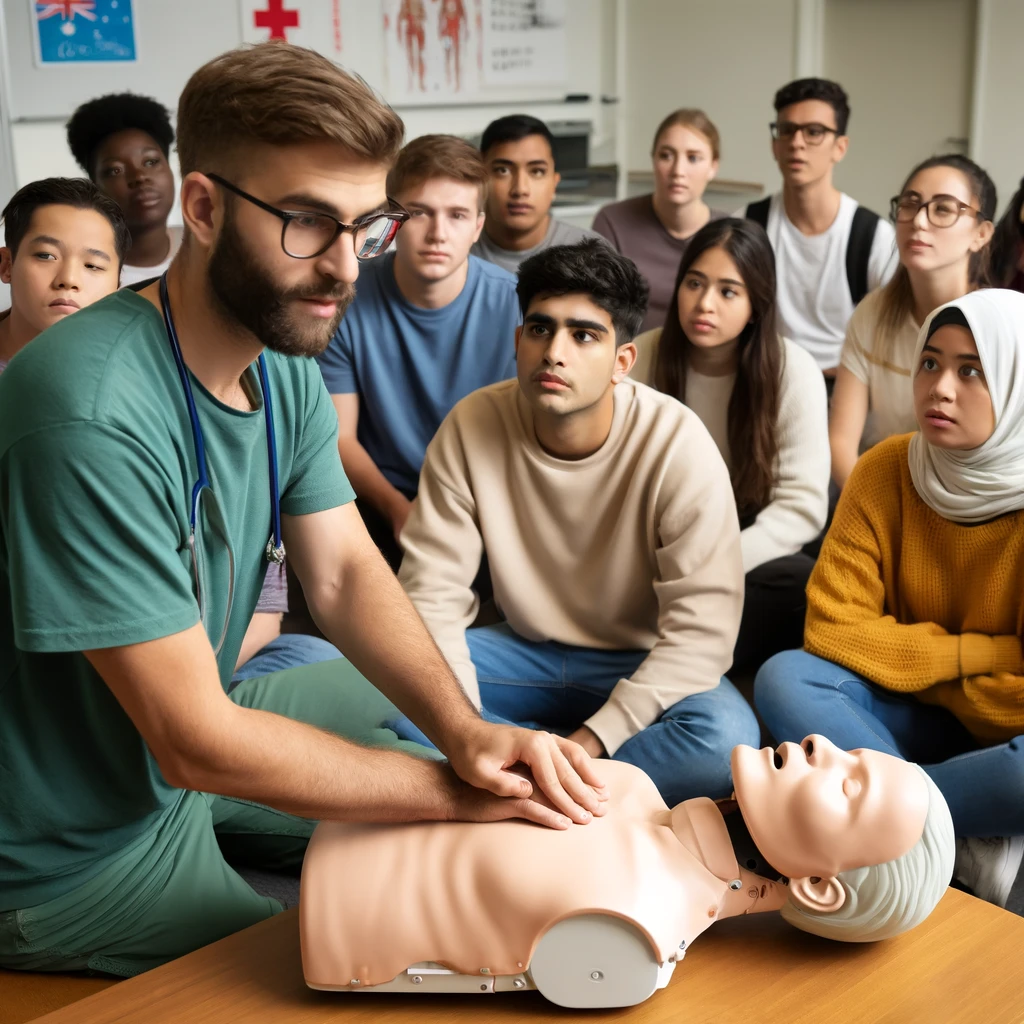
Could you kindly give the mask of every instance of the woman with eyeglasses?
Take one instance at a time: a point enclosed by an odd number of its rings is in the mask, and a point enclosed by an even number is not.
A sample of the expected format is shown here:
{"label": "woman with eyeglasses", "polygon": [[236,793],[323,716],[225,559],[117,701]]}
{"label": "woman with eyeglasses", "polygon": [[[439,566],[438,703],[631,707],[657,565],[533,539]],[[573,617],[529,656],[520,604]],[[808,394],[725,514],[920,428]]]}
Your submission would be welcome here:
{"label": "woman with eyeglasses", "polygon": [[1022,178],[1018,190],[1012,198],[1006,211],[996,226],[991,246],[990,279],[992,286],[1010,288],[1024,293],[1024,178]]}
{"label": "woman with eyeglasses", "polygon": [[849,322],[832,400],[829,427],[833,481],[842,489],[862,451],[893,435],[916,429],[912,392],[912,358],[920,325],[934,309],[987,283],[987,247],[992,235],[997,191],[989,175],[971,160],[957,153],[927,158],[911,172],[899,194],[892,200],[890,216],[895,225],[900,265],[889,283],[865,297]]}

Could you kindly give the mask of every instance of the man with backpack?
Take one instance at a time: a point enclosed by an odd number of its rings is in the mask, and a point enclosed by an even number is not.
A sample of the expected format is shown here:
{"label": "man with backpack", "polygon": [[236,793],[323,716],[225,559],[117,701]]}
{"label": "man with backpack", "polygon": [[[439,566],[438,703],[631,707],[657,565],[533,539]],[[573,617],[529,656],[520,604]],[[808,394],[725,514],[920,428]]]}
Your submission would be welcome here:
{"label": "man with backpack", "polygon": [[846,130],[850,112],[847,95],[839,84],[818,77],[793,81],[775,93],[776,121],[771,124],[773,153],[783,178],[782,191],[746,207],[740,214],[763,225],[775,251],[778,286],[778,308],[781,333],[811,352],[827,379],[834,377],[847,325],[856,305],[867,293],[885,283],[894,271],[898,260],[892,226],[833,185],[833,168],[844,158],[849,142]]}

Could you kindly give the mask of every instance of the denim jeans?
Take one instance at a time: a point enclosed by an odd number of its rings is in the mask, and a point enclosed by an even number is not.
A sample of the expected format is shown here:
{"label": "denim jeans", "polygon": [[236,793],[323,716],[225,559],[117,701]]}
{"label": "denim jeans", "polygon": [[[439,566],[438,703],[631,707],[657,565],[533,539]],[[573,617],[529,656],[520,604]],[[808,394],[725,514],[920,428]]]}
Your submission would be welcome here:
{"label": "denim jeans", "polygon": [[[485,718],[568,735],[603,706],[618,681],[634,673],[649,652],[645,650],[608,650],[574,647],[554,642],[536,643],[520,638],[506,623],[468,630],[467,641],[477,673]],[[669,806],[697,796],[724,797],[731,792],[730,753],[736,744],[759,745],[759,728],[751,707],[724,676],[715,689],[689,696],[667,709],[657,721],[622,744],[613,757],[642,768],[653,780]],[[385,723],[404,738],[423,742],[422,734],[402,727],[402,723]]]}
{"label": "denim jeans", "polygon": [[324,639],[306,634],[281,634],[254,654],[251,658],[235,671],[228,693],[241,682],[289,669],[344,657],[337,648]]}
{"label": "denim jeans", "polygon": [[798,742],[811,733],[820,733],[844,749],[871,748],[919,763],[936,783],[948,803],[957,836],[1003,836],[1024,834],[1024,736],[990,746],[982,746],[947,708],[921,703],[911,695],[897,693],[870,682],[851,670],[802,651],[788,651],[775,656],[761,667],[755,682],[755,704],[768,729],[779,742]]}

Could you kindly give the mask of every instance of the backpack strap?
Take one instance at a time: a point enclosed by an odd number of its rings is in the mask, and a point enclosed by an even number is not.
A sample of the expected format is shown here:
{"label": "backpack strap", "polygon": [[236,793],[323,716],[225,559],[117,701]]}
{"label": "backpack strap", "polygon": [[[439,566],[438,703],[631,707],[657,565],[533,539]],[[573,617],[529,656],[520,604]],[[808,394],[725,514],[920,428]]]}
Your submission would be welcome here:
{"label": "backpack strap", "polygon": [[763,229],[767,230],[768,219],[769,215],[771,200],[771,196],[747,205],[745,212],[745,217],[760,225]]}
{"label": "backpack strap", "polygon": [[853,304],[858,305],[868,292],[868,274],[871,251],[879,216],[868,208],[858,205],[854,214],[846,254],[846,273]]}

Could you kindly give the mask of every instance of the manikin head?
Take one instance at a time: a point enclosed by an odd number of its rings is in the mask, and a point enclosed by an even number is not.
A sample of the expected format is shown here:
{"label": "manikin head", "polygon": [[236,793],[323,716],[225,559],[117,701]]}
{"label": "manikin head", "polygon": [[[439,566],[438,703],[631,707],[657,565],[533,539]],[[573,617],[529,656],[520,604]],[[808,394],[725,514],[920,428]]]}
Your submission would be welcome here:
{"label": "manikin head", "polygon": [[737,746],[732,753],[732,770],[737,803],[755,844],[768,861],[789,880],[789,900],[781,914],[801,930],[843,941],[871,941],[895,936],[923,921],[941,898],[953,873],[954,837],[950,813],[938,789],[919,766],[874,750],[841,751],[822,735],[810,735],[800,744],[784,743],[776,750]]}

